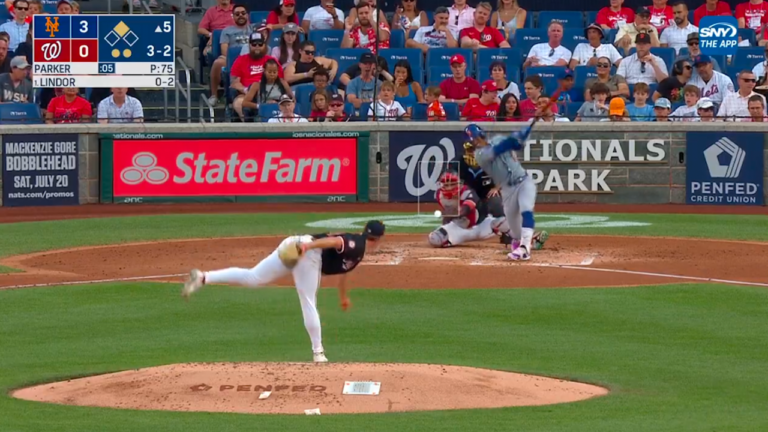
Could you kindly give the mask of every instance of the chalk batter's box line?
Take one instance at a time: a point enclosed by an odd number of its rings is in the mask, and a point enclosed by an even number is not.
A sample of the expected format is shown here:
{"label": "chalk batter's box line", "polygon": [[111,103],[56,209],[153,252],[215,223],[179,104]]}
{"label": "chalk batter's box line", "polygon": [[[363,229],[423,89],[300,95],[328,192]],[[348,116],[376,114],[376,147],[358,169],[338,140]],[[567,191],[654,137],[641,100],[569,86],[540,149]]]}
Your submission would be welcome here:
{"label": "chalk batter's box line", "polygon": [[[430,164],[434,165],[438,163],[434,161],[418,161],[418,171],[414,174],[418,178],[420,183],[417,188],[423,187],[422,178],[420,174],[422,172],[422,168],[423,164]],[[456,168],[456,172],[459,178],[459,181],[461,181],[460,162],[458,161],[453,162],[449,161],[445,162],[440,162],[440,164],[445,164],[447,169],[455,164]],[[421,194],[417,198],[417,215],[422,215],[421,206]],[[459,199],[457,196],[457,214],[443,214],[442,217],[459,217],[460,215],[458,212],[459,207],[458,204]],[[445,170],[440,169],[441,175]],[[431,191],[427,193],[431,193]]]}

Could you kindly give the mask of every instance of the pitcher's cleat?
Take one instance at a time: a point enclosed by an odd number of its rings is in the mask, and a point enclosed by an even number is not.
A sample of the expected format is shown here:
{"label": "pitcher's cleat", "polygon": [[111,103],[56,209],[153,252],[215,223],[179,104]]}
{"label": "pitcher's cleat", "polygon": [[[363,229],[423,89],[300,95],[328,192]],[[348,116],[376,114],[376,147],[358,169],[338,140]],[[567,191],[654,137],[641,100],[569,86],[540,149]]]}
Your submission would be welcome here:
{"label": "pitcher's cleat", "polygon": [[547,231],[542,231],[537,233],[536,233],[533,238],[532,247],[533,250],[541,250],[548,239],[549,235]]}
{"label": "pitcher's cleat", "polygon": [[205,283],[204,279],[204,274],[199,270],[193,269],[190,273],[188,278],[184,285],[182,292],[182,297],[188,300],[191,294],[199,290]]}
{"label": "pitcher's cleat", "polygon": [[313,353],[313,361],[316,363],[323,363],[328,362],[328,360],[325,355],[324,352],[316,352],[318,353]]}

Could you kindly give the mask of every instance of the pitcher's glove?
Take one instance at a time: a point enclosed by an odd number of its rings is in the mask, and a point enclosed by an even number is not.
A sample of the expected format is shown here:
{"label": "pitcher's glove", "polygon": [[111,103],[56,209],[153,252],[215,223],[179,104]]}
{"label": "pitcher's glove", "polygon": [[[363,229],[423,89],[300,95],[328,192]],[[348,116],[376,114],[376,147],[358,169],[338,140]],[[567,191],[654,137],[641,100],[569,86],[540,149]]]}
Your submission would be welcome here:
{"label": "pitcher's glove", "polygon": [[297,239],[286,242],[279,247],[278,252],[278,257],[286,267],[290,269],[294,267],[303,254],[303,250],[301,242]]}

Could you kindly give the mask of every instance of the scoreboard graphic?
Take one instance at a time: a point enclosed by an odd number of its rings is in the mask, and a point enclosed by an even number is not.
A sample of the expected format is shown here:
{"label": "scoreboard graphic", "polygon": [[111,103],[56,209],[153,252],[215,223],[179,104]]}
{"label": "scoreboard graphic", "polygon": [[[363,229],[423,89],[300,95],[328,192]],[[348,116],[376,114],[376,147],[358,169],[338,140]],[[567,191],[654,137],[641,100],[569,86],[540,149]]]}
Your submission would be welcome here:
{"label": "scoreboard graphic", "polygon": [[67,87],[90,88],[110,88],[116,86],[142,88],[172,88],[176,86],[175,63],[175,15],[35,15],[33,25],[33,87],[38,88],[60,88]]}

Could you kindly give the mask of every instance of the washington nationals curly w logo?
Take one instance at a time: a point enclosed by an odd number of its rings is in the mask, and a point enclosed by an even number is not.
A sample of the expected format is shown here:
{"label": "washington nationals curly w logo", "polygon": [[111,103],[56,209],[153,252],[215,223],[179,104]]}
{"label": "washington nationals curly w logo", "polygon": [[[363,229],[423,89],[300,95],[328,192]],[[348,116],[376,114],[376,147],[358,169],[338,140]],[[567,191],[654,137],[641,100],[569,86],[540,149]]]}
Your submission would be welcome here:
{"label": "washington nationals curly w logo", "polygon": [[55,43],[46,43],[42,45],[42,50],[43,56],[46,61],[50,61],[54,59],[58,58],[62,51],[62,46],[60,41],[56,41]]}
{"label": "washington nationals curly w logo", "polygon": [[428,146],[424,143],[407,147],[398,154],[396,163],[398,167],[405,170],[404,183],[407,192],[415,197],[419,197],[429,192],[437,190],[437,181],[447,162],[455,158],[455,148],[451,139],[445,137],[439,140],[439,145]]}

